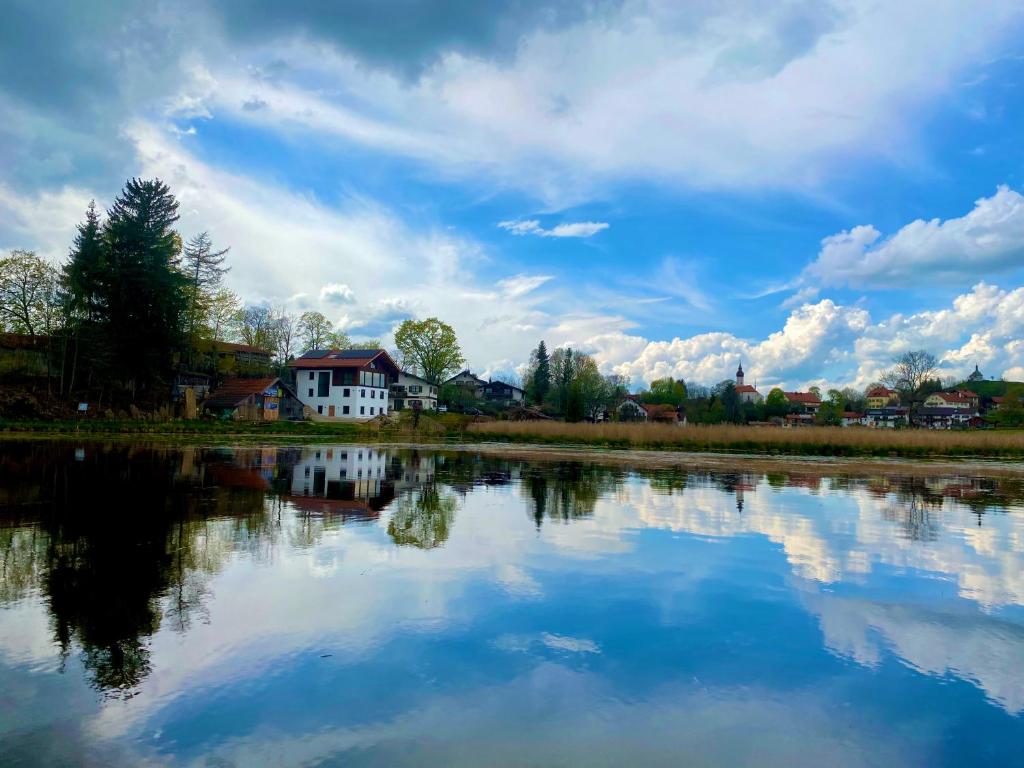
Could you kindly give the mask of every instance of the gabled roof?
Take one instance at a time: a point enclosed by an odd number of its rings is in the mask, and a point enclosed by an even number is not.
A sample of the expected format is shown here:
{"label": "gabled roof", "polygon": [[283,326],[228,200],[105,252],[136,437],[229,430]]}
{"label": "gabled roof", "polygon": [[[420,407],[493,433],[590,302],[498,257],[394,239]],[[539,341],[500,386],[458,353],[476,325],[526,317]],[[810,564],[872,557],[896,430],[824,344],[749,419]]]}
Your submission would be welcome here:
{"label": "gabled roof", "polygon": [[276,384],[284,386],[276,376],[271,378],[247,379],[238,378],[228,380],[214,391],[203,403],[204,408],[233,408],[252,395],[260,394]]}
{"label": "gabled roof", "polygon": [[756,388],[751,385],[743,385],[735,387],[735,392],[739,394],[747,393],[751,393],[760,394]]}
{"label": "gabled roof", "polygon": [[482,386],[488,384],[488,382],[483,380],[476,376],[468,369],[466,369],[453,376],[444,382],[446,384],[450,383],[461,377],[470,377],[477,383]]}
{"label": "gabled roof", "polygon": [[493,386],[498,386],[507,388],[521,392],[525,394],[525,390],[515,385],[500,381],[494,380],[490,380],[485,386],[485,388],[489,388]]}
{"label": "gabled roof", "polygon": [[963,409],[950,406],[941,406],[937,407],[922,407],[918,409],[917,416],[953,416],[951,415],[963,416],[967,415]]}
{"label": "gabled roof", "polygon": [[404,370],[400,372],[400,376],[409,378],[414,379],[425,384],[429,386],[436,386],[436,384],[425,378],[416,374]]}
{"label": "gabled roof", "polygon": [[896,395],[896,392],[883,386],[873,388],[867,393],[866,397],[871,398],[878,398],[883,397],[890,398]]}
{"label": "gabled roof", "polygon": [[784,392],[784,395],[789,402],[794,403],[799,403],[809,405],[820,405],[821,401],[819,397],[809,392]]}
{"label": "gabled roof", "polygon": [[298,369],[362,368],[374,363],[382,364],[391,369],[392,375],[397,375],[401,370],[387,352],[382,349],[329,349],[325,350],[311,350],[288,363],[289,366]]}
{"label": "gabled roof", "polygon": [[952,392],[937,392],[932,395],[939,398],[948,403],[959,404],[970,403],[978,397],[971,392],[971,396],[967,396],[961,391],[956,391]]}

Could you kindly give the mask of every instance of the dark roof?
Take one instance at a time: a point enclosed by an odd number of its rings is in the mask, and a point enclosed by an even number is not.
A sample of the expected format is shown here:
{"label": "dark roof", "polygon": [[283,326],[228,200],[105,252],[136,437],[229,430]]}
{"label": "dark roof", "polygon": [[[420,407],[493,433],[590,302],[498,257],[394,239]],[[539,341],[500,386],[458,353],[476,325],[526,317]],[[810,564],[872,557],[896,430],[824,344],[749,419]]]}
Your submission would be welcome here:
{"label": "dark roof", "polygon": [[515,385],[500,381],[491,381],[486,384],[486,387],[491,387],[493,386],[502,387],[519,391],[520,392],[526,392],[523,389]]}
{"label": "dark roof", "polygon": [[329,350],[312,350],[293,360],[287,364],[291,367],[301,369],[360,368],[365,367],[375,361],[382,361],[386,367],[390,368],[393,375],[397,375],[400,371],[399,367],[385,350],[379,349],[348,349],[344,350],[333,349]]}
{"label": "dark roof", "polygon": [[949,406],[942,407],[923,407],[918,409],[917,416],[946,416],[957,415],[959,416],[970,415],[970,412],[965,409]]}
{"label": "dark roof", "polygon": [[901,416],[906,415],[909,411],[909,407],[897,406],[896,407],[874,408],[870,408],[865,411],[865,414],[869,416]]}
{"label": "dark roof", "polygon": [[812,405],[816,404],[821,405],[821,399],[817,396],[810,392],[784,392],[784,395],[789,402],[794,402]]}
{"label": "dark roof", "polygon": [[280,381],[276,376],[270,378],[248,379],[229,379],[219,387],[204,401],[203,406],[209,409],[233,408],[253,394],[259,394]]}

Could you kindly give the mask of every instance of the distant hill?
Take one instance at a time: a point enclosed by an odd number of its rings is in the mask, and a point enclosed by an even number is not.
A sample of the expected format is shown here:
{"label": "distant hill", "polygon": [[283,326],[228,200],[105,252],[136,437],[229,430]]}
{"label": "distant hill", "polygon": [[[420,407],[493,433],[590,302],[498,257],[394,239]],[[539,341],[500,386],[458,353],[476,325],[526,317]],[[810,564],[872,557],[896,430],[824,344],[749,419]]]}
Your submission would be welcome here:
{"label": "distant hill", "polygon": [[998,381],[988,380],[971,382],[963,382],[960,387],[974,392],[984,398],[988,398],[1005,395],[1007,386],[1011,384],[1022,384],[1019,382]]}

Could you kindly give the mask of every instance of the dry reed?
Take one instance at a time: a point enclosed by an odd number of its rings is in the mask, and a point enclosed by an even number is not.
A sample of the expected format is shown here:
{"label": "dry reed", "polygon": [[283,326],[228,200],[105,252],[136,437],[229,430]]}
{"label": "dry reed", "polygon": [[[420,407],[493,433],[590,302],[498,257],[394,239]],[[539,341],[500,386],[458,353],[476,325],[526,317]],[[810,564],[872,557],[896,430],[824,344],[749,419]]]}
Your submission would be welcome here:
{"label": "dry reed", "polygon": [[913,456],[958,456],[991,457],[1024,455],[1024,432],[991,430],[967,431],[901,430],[831,427],[809,427],[786,429],[776,427],[728,425],[694,425],[683,427],[671,425],[639,423],[613,423],[599,424],[538,421],[530,422],[493,421],[470,424],[469,433],[479,439],[505,440],[509,441],[697,451],[808,454],[832,456],[880,455]]}

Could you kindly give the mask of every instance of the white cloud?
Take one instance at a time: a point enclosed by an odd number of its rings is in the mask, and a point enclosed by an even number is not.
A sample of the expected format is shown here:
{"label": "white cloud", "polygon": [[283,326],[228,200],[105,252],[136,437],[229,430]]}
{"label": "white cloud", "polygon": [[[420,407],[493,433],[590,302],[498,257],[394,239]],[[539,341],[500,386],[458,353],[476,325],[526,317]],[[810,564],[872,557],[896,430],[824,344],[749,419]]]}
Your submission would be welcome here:
{"label": "white cloud", "polygon": [[355,294],[349,286],[343,283],[332,283],[322,287],[319,294],[321,303],[334,304],[349,304],[355,302]]}
{"label": "white cloud", "polygon": [[987,273],[1020,267],[1024,262],[1024,196],[1001,185],[993,196],[976,200],[973,210],[960,218],[917,220],[905,226],[887,239],[872,225],[862,225],[825,238],[817,259],[805,269],[805,278],[815,283],[835,286],[846,285],[901,289],[910,281],[925,275],[930,282],[969,279],[983,270]]}
{"label": "white cloud", "polygon": [[522,296],[531,292],[550,281],[553,277],[546,275],[534,275],[521,274],[501,280],[497,282],[497,286],[504,296],[515,297]]}
{"label": "white cloud", "polygon": [[782,329],[759,339],[744,339],[726,332],[710,332],[668,341],[651,341],[623,330],[573,338],[578,346],[594,354],[603,369],[630,376],[635,383],[671,376],[709,385],[733,376],[738,361],[742,360],[748,382],[757,382],[763,391],[774,385],[797,388],[824,381],[837,385],[867,386],[892,364],[892,357],[910,349],[925,348],[940,358],[940,376],[966,376],[977,363],[987,376],[1020,380],[1024,363],[1024,288],[1006,290],[980,282],[968,292],[955,297],[950,308],[924,311],[909,315],[896,314],[875,322],[862,307],[840,305],[829,299],[804,304],[790,312]]}
{"label": "white cloud", "polygon": [[590,221],[563,223],[549,229],[542,228],[538,220],[509,220],[500,222],[498,226],[517,236],[532,235],[547,237],[570,238],[588,238],[601,231],[609,228],[609,224],[605,222],[596,222]]}
{"label": "white cloud", "polygon": [[73,187],[64,187],[55,191],[42,191],[30,196],[19,195],[0,182],[0,252],[18,248],[33,250],[55,263],[65,258],[75,235],[77,223],[84,221],[86,209],[93,196],[86,190]]}
{"label": "white cloud", "polygon": [[[211,109],[263,125],[343,139],[429,163],[444,174],[527,189],[546,201],[584,199],[606,181],[642,178],[678,186],[744,188],[771,186],[804,189],[820,188],[835,166],[852,158],[892,158],[899,163],[916,162],[919,119],[929,106],[976,72],[976,61],[990,59],[1020,28],[1018,3],[925,2],[876,3],[851,1],[840,4],[774,5],[744,2],[681,8],[669,3],[626,3],[620,9],[555,30],[539,29],[523,35],[512,58],[445,53],[415,81],[367,67],[344,51],[280,39],[216,62],[217,87],[208,98]],[[247,62],[286,57],[290,71],[272,81],[256,80],[246,73]],[[256,98],[267,106],[254,112],[241,107]]]}

